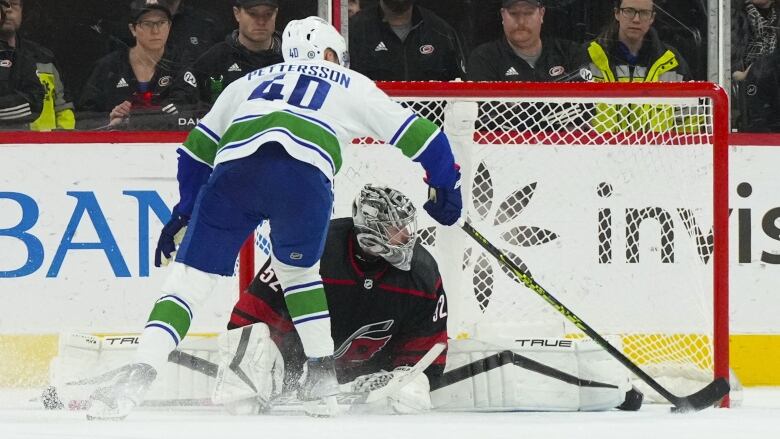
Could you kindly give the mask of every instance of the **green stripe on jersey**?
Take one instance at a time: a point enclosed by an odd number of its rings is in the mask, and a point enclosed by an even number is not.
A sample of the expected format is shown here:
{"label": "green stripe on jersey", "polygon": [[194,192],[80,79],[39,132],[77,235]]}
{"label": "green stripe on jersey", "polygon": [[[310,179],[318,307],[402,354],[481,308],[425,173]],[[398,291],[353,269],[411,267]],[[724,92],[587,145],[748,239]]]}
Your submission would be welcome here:
{"label": "green stripe on jersey", "polygon": [[328,311],[328,305],[324,290],[321,286],[318,288],[285,296],[285,301],[291,318],[295,319],[301,316]]}
{"label": "green stripe on jersey", "polygon": [[173,327],[179,336],[180,340],[184,338],[189,328],[191,321],[188,311],[183,307],[174,301],[170,300],[159,300],[154,306],[150,314],[148,321],[158,321],[166,323]]}
{"label": "green stripe on jersey", "polygon": [[259,118],[243,121],[232,124],[225,133],[220,142],[220,151],[227,145],[231,143],[240,143],[266,130],[277,128],[286,130],[307,143],[315,145],[324,151],[332,159],[337,173],[342,163],[342,159],[339,142],[336,136],[319,125],[292,114],[284,112],[274,112]]}
{"label": "green stripe on jersey", "polygon": [[408,157],[414,157],[420,150],[438,130],[438,126],[426,119],[422,118],[416,118],[410,125],[401,137],[396,143],[396,146],[401,149],[404,155]]}
{"label": "green stripe on jersey", "polygon": [[212,166],[213,166],[217,150],[217,143],[197,128],[191,131],[183,144],[183,146],[195,156],[204,162]]}

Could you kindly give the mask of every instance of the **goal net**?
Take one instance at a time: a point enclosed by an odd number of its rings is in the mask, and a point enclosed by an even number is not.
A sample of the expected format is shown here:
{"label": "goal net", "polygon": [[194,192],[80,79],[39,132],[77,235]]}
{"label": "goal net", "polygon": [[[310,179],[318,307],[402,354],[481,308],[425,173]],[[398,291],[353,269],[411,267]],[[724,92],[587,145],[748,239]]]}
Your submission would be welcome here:
{"label": "goal net", "polygon": [[[557,83],[541,84],[475,83],[385,83],[381,87],[395,99],[441,126],[449,136],[463,175],[464,218],[556,298],[624,352],[631,359],[675,394],[693,393],[717,376],[728,377],[728,281],[727,106],[725,94],[717,86],[703,83],[627,84]],[[350,216],[352,200],[365,183],[384,184],[404,191],[419,208],[420,241],[432,251],[442,271],[448,302],[449,336],[497,342],[544,337],[583,338],[584,334],[522,283],[457,227],[440,227],[422,211],[426,193],[420,166],[403,158],[399,152],[372,139],[356,139],[344,148],[344,164],[335,184],[335,217]],[[241,275],[245,282],[255,274],[251,254],[269,253],[268,227],[263,225],[254,242],[242,251]]]}

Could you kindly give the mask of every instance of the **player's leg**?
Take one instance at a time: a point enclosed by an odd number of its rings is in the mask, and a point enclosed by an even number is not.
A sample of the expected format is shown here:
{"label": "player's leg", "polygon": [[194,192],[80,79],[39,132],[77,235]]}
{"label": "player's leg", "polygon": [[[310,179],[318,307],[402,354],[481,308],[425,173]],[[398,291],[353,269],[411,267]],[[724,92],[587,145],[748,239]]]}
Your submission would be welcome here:
{"label": "player's leg", "polygon": [[244,240],[263,218],[258,209],[257,178],[252,161],[241,159],[218,165],[200,192],[184,239],[178,250],[175,262],[171,264],[159,298],[154,305],[139,342],[139,347],[133,364],[127,366],[112,385],[95,392],[88,417],[98,419],[116,419],[125,417],[140,402],[159,371],[164,367],[169,354],[187,334],[192,320],[201,306],[211,294],[219,275],[228,276],[233,274],[237,254]]}
{"label": "player's leg", "polygon": [[275,187],[266,204],[271,229],[272,257],[273,267],[283,289],[287,308],[308,358],[306,379],[298,395],[303,399],[313,400],[337,393],[333,355],[334,350],[328,306],[319,271],[319,260],[323,252],[333,203],[331,182],[315,167],[290,158],[283,149],[279,148],[280,160],[269,173]]}

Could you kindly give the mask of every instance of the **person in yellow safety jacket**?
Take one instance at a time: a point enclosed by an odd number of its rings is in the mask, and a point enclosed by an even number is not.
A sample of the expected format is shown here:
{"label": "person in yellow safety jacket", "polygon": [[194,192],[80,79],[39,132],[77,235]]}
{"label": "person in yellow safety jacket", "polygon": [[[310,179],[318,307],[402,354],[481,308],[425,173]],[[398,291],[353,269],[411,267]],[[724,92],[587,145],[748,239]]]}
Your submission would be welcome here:
{"label": "person in yellow safety jacket", "polygon": [[56,67],[53,53],[49,50],[32,41],[20,38],[18,31],[22,22],[23,0],[9,0],[10,7],[7,11],[6,21],[0,28],[0,35],[10,47],[14,48],[18,53],[35,62],[38,78],[45,90],[42,110],[39,117],[30,124],[30,129],[36,131],[48,131],[56,129],[75,129],[75,123],[74,106],[68,97],[60,75]]}
{"label": "person in yellow safety jacket", "polygon": [[[677,50],[661,41],[656,31],[652,27],[656,12],[652,0],[617,0],[615,4],[614,20],[600,36],[587,45],[587,52],[590,59],[590,68],[594,82],[670,82],[691,80],[689,67]],[[600,132],[650,131],[657,132],[697,132],[705,116],[695,114],[695,109],[674,108],[668,105],[636,104],[623,105],[607,104],[598,104],[591,122],[592,127]]]}

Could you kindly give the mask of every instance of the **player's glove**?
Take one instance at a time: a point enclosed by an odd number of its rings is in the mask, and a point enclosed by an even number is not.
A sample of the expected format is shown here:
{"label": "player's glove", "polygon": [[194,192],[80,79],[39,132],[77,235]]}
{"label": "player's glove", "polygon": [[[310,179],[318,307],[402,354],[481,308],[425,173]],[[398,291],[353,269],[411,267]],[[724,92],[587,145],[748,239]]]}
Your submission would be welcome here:
{"label": "player's glove", "polygon": [[163,228],[160,235],[155,252],[155,259],[154,263],[155,267],[167,266],[173,260],[178,246],[181,242],[186,231],[186,228],[189,221],[189,216],[179,214],[174,211],[170,220]]}
{"label": "player's glove", "polygon": [[439,187],[429,186],[429,199],[423,206],[431,217],[441,224],[450,226],[455,223],[460,217],[462,209],[461,182],[461,176],[458,165],[455,165],[456,178],[451,187]]}
{"label": "player's glove", "polygon": [[[378,414],[390,413],[407,414],[424,412],[431,409],[430,387],[428,379],[424,373],[419,376],[395,392],[390,394],[385,398],[368,404],[364,407],[353,407],[354,411]],[[351,384],[351,392],[360,393],[367,393],[385,387],[394,377],[409,373],[410,367],[400,366],[390,372],[382,371],[357,377]]]}

